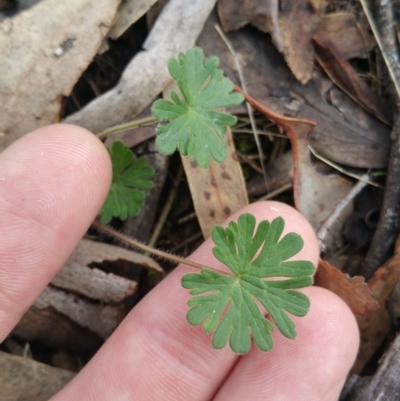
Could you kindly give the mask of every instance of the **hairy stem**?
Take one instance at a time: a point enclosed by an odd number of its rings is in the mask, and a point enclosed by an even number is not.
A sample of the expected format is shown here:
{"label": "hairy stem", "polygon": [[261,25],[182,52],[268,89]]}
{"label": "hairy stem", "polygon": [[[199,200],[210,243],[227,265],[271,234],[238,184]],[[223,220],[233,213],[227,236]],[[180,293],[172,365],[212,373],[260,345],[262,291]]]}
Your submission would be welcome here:
{"label": "hairy stem", "polygon": [[207,269],[215,271],[221,274],[227,275],[227,273],[211,267],[204,265],[198,263],[160,250],[154,248],[146,245],[134,239],[115,230],[110,227],[103,224],[96,220],[92,224],[92,226],[101,232],[103,232],[131,246],[139,249],[143,251],[163,258],[176,263],[179,263],[199,269]]}
{"label": "hairy stem", "polygon": [[121,124],[111,127],[97,135],[99,139],[103,139],[109,135],[119,132],[138,127],[142,125],[153,123],[159,121],[159,119],[153,116],[152,116],[132,121],[127,123]]}

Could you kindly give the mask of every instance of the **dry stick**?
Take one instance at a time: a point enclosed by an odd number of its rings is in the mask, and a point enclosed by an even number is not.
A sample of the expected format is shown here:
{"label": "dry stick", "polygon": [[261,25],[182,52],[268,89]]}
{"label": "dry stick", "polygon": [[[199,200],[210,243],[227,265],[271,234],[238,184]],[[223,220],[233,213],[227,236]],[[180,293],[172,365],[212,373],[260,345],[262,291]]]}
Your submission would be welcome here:
{"label": "dry stick", "polygon": [[361,176],[357,174],[355,174],[343,168],[337,164],[326,158],[322,156],[309,145],[308,144],[308,148],[313,155],[318,159],[337,170],[345,175],[349,176],[356,179],[360,181],[364,181],[365,183],[378,188],[384,189],[384,186],[372,180],[371,179],[369,175],[367,174]]}
{"label": "dry stick", "polygon": [[325,239],[331,227],[337,220],[343,211],[348,205],[367,185],[367,181],[370,178],[368,174],[364,174],[366,175],[362,176],[363,180],[358,181],[358,182],[344,198],[339,201],[331,213],[327,218],[322,224],[317,232],[317,236],[320,250],[322,253],[325,249]]}
{"label": "dry stick", "polygon": [[101,232],[105,233],[115,238],[128,245],[141,250],[168,260],[177,263],[185,264],[185,265],[193,267],[197,269],[208,269],[219,273],[225,275],[229,275],[229,273],[204,265],[198,263],[157,249],[151,247],[144,244],[105,225],[96,220],[92,224],[92,226]]}
{"label": "dry stick", "polygon": [[[400,173],[400,114],[397,108],[397,114],[391,134],[392,142],[383,202],[379,220],[373,239],[365,260],[362,265],[359,273],[369,279],[374,273],[389,257],[396,237],[400,230],[400,185],[399,181]],[[374,0],[373,4],[376,11],[376,23],[374,23],[370,12],[366,4],[366,1],[362,0],[362,5],[371,25],[373,31],[396,89],[394,98],[398,101],[400,94],[400,66],[397,58],[398,50],[396,46],[396,39],[392,5],[392,1],[382,0]]]}
{"label": "dry stick", "polygon": [[380,266],[390,257],[390,253],[396,237],[400,230],[400,184],[399,180],[400,174],[400,113],[397,113],[395,124],[392,130],[392,136],[396,138],[392,142],[384,195],[383,202],[377,227],[370,247],[365,260],[362,265],[359,273],[368,280]]}
{"label": "dry stick", "polygon": [[392,2],[388,0],[373,0],[373,6],[377,12],[376,13],[377,20],[376,23],[368,7],[367,0],[361,0],[361,3],[376,40],[380,49],[393,82],[396,88],[397,96],[400,99],[400,68],[397,53],[395,28],[392,5]]}
{"label": "dry stick", "polygon": [[287,191],[293,188],[293,184],[291,183],[289,183],[282,186],[258,199],[258,201],[264,200],[268,200],[273,198],[281,194],[282,193]]}

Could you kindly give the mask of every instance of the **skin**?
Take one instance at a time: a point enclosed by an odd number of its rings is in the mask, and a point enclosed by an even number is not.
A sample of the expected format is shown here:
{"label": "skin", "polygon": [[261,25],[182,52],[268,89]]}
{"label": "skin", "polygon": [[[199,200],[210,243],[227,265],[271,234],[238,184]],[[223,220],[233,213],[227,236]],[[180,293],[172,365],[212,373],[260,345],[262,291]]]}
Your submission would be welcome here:
{"label": "skin", "polygon": [[[85,367],[52,401],[78,400],[85,401],[118,400],[208,401],[305,400],[337,400],[346,377],[354,361],[359,346],[359,336],[355,319],[348,308],[337,296],[322,288],[314,287],[303,290],[311,300],[310,312],[303,318],[294,318],[297,328],[297,339],[287,340],[276,330],[274,334],[275,347],[270,353],[263,353],[253,347],[247,355],[238,358],[227,346],[222,350],[214,350],[210,344],[210,335],[205,334],[200,327],[191,327],[186,321],[188,292],[179,286],[182,275],[195,270],[186,266],[179,266],[134,308],[100,350]],[[81,128],[65,125],[57,125],[39,129],[17,141],[0,154],[0,219],[7,234],[0,236],[0,342],[4,339],[29,307],[64,263],[90,225],[104,201],[111,181],[111,167],[109,157],[102,143],[92,134]],[[313,230],[302,216],[289,206],[275,202],[261,202],[247,206],[230,217],[234,220],[240,213],[249,212],[255,215],[258,221],[282,215],[286,222],[285,232],[295,231],[303,237],[305,246],[295,258],[311,260],[315,265],[318,260],[318,246]],[[212,243],[208,239],[189,259],[217,268],[222,268],[212,255]]]}

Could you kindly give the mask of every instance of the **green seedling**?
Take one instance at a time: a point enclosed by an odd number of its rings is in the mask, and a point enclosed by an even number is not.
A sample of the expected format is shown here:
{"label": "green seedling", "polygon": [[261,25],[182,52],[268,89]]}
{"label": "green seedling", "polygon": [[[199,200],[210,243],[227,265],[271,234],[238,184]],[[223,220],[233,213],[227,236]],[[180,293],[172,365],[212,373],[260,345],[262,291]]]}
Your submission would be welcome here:
{"label": "green seedling", "polygon": [[[286,223],[279,217],[270,222],[263,221],[256,225],[255,217],[250,214],[239,215],[238,222],[230,222],[227,228],[217,226],[213,228],[211,237],[215,245],[213,249],[214,256],[227,267],[224,272],[151,248],[125,236],[98,222],[93,223],[97,228],[147,252],[199,269],[201,273],[185,275],[182,279],[182,286],[190,291],[191,297],[188,302],[190,308],[187,314],[187,322],[192,325],[202,325],[205,332],[213,333],[212,344],[214,348],[221,349],[229,342],[231,349],[238,354],[245,354],[250,350],[252,339],[261,351],[270,351],[273,345],[271,333],[276,326],[283,335],[293,340],[296,336],[295,325],[288,315],[303,316],[307,314],[311,303],[305,295],[294,290],[312,285],[314,268],[311,262],[289,260],[303,248],[303,240],[297,233],[282,234]],[[208,168],[211,156],[218,162],[224,162],[226,155],[226,145],[224,139],[226,128],[236,123],[236,117],[215,109],[240,104],[244,96],[232,92],[233,84],[218,68],[219,60],[214,56],[205,61],[202,49],[195,48],[180,54],[178,60],[169,60],[168,67],[171,75],[176,81],[182,95],[171,92],[172,101],[158,100],[152,106],[153,117],[111,128],[98,136],[103,137],[121,129],[127,129],[146,123],[158,121],[156,144],[162,154],[171,154],[176,150],[194,160],[201,167]],[[115,142],[109,151],[113,166],[113,181],[109,195],[100,213],[102,223],[108,223],[113,216],[123,219],[138,213],[145,197],[142,190],[151,188],[154,171],[144,158],[134,160],[132,152],[120,142]]]}
{"label": "green seedling", "polygon": [[[262,221],[256,229],[256,220],[252,214],[242,214],[236,222],[230,222],[226,229],[220,226],[213,227],[211,236],[214,243],[213,253],[216,258],[227,266],[232,274],[224,274],[211,269],[202,269],[200,274],[187,274],[182,279],[182,286],[190,291],[193,296],[187,303],[191,308],[187,315],[188,322],[193,325],[202,324],[205,332],[213,332],[212,347],[219,349],[224,347],[228,340],[233,351],[238,354],[246,354],[251,348],[251,336],[261,351],[270,351],[274,345],[270,332],[274,330],[271,319],[284,336],[291,339],[296,337],[295,325],[286,313],[302,317],[308,312],[310,304],[309,299],[303,294],[292,289],[312,286],[313,280],[311,276],[315,269],[310,261],[287,261],[303,248],[303,240],[297,233],[289,233],[282,237],[285,222],[280,216],[272,221]],[[268,314],[267,319],[258,304],[262,306]]]}
{"label": "green seedling", "polygon": [[152,179],[155,173],[153,167],[149,166],[145,157],[134,159],[133,152],[126,147],[122,142],[118,141],[113,143],[112,148],[107,148],[112,162],[112,183],[106,200],[99,214],[101,223],[108,224],[114,216],[124,220],[129,216],[133,216],[139,213],[143,203],[145,195],[143,190],[149,189],[153,187]]}
{"label": "green seedling", "polygon": [[243,102],[243,96],[238,93],[233,93],[233,83],[227,78],[223,76],[222,70],[218,69],[219,61],[218,57],[211,57],[205,61],[203,51],[199,48],[190,49],[186,54],[180,53],[178,61],[174,59],[170,60],[168,64],[169,72],[176,82],[183,96],[181,99],[176,92],[171,92],[172,102],[162,99],[156,101],[152,107],[152,114],[161,121],[168,121],[168,123],[157,128],[156,144],[161,153],[169,155],[177,149],[183,155],[187,155],[201,167],[205,168],[209,166],[211,155],[217,162],[222,163],[226,157],[226,146],[224,138],[227,126],[232,126],[236,124],[236,118],[229,114],[216,111],[217,108],[237,105]]}

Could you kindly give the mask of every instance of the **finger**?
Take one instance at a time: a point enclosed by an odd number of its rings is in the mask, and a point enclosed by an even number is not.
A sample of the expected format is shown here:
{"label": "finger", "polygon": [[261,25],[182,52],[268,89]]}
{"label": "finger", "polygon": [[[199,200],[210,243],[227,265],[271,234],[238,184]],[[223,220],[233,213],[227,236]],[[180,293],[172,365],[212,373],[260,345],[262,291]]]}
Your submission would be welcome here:
{"label": "finger", "polygon": [[[211,400],[239,358],[227,347],[221,350],[214,350],[211,345],[211,336],[204,333],[201,327],[192,327],[186,321],[188,292],[181,287],[180,282],[183,275],[196,270],[185,266],[179,266],[135,307],[98,353],[74,380],[52,400],[57,401],[77,399],[84,393],[86,400],[95,400],[124,399],[176,401],[183,400],[200,401]],[[288,206],[274,202],[262,202],[250,205],[231,217],[236,220],[240,213],[247,212],[253,213],[258,221],[283,216],[287,223],[285,231],[295,231],[301,234],[305,240],[305,245],[299,257],[316,263],[318,259],[318,250],[316,238],[310,226],[300,214]],[[189,259],[220,269],[222,264],[212,256],[213,243],[208,239]]]}
{"label": "finger", "polygon": [[95,217],[107,194],[111,179],[111,169],[109,157],[105,148],[95,136],[82,128],[66,125],[55,125],[39,129],[15,142],[0,154],[0,221],[2,225],[2,233],[0,237],[0,342],[2,341],[60,268],[73,250]]}
{"label": "finger", "polygon": [[324,289],[312,286],[304,291],[309,297],[311,301],[310,312],[303,318],[292,318],[295,322],[297,331],[297,337],[295,341],[288,340],[281,335],[275,335],[275,348],[270,353],[262,353],[254,348],[240,360],[215,397],[215,401],[222,401],[227,400],[234,401],[250,400],[254,401],[270,399],[284,401],[307,401],[314,400],[337,401],[347,375],[353,364],[358,350],[359,337],[357,325],[353,315],[345,303],[334,294]]}

